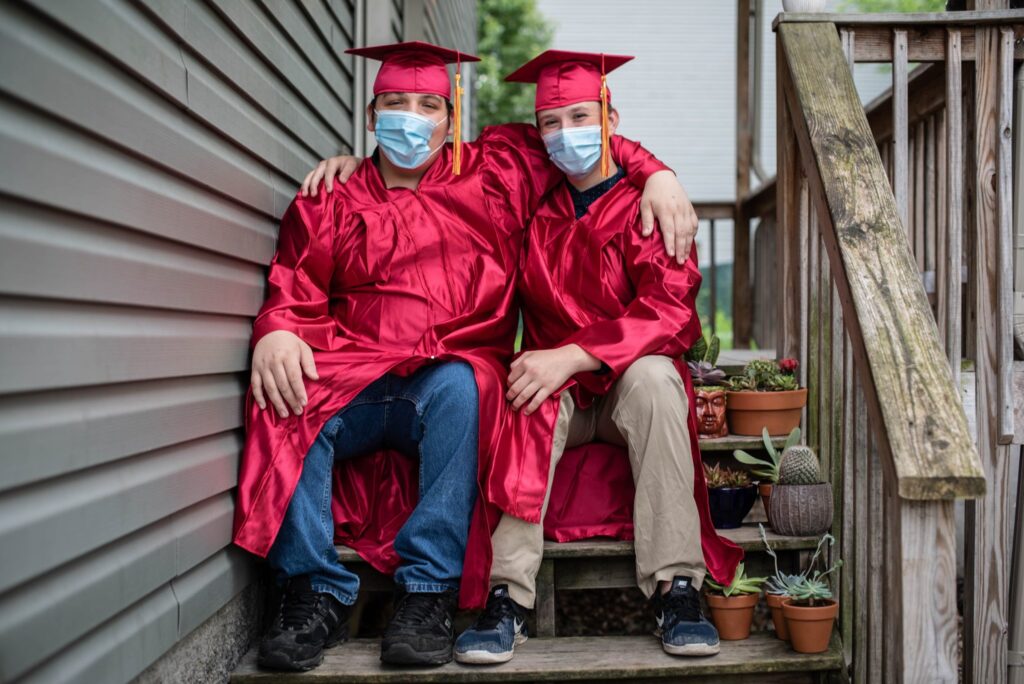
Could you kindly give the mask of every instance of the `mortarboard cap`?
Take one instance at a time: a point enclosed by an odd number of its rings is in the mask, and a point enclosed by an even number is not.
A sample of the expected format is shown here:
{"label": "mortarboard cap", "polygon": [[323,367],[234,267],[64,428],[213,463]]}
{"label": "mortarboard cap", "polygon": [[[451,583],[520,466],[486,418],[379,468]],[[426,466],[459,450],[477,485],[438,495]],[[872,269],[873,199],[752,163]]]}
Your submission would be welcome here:
{"label": "mortarboard cap", "polygon": [[[454,102],[453,161],[453,175],[459,175],[461,170],[462,104],[462,94],[460,66],[462,61],[473,62],[479,61],[479,57],[420,41],[411,41],[393,44],[347,49],[346,53],[377,60],[382,62],[374,83],[373,92],[375,96],[382,93],[397,92],[436,94]],[[455,88],[454,98],[446,64],[456,63]]]}
{"label": "mortarboard cap", "polygon": [[[600,101],[603,76],[633,59],[631,56],[552,50],[547,50],[525,64],[504,79],[510,82],[533,83],[537,84],[535,104],[536,111],[561,107],[586,101]],[[606,95],[610,102],[610,91]]]}

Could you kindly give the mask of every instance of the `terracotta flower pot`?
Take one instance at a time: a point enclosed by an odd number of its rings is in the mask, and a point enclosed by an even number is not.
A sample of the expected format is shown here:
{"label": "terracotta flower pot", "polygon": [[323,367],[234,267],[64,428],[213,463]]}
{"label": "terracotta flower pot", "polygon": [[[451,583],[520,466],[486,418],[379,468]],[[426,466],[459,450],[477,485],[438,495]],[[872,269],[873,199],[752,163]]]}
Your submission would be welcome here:
{"label": "terracotta flower pot", "polygon": [[787,625],[782,608],[782,606],[787,597],[782,595],[765,593],[766,602],[771,611],[773,624],[778,638],[788,642],[790,638]]}
{"label": "terracotta flower pot", "polygon": [[792,599],[787,598],[783,604],[782,610],[789,630],[791,645],[794,650],[801,653],[819,653],[827,650],[831,635],[834,621],[838,613],[838,602],[833,600],[828,601],[822,605],[812,607],[792,605]]}
{"label": "terracotta flower pot", "polygon": [[827,483],[807,485],[775,485],[771,493],[769,518],[772,528],[779,534],[790,536],[818,536],[829,530],[833,519],[833,498],[831,485]]}
{"label": "terracotta flower pot", "polygon": [[743,520],[752,508],[757,496],[755,488],[751,485],[746,487],[732,487],[708,489],[708,500],[710,512],[714,526],[718,529],[734,529],[740,527]]}
{"label": "terracotta flower pot", "polygon": [[722,640],[743,640],[749,638],[754,611],[759,598],[759,594],[743,594],[727,597],[717,594],[707,594],[707,600],[712,616],[712,620]]}
{"label": "terracotta flower pot", "polygon": [[758,483],[758,490],[769,526],[772,527],[771,523],[770,500],[774,485],[773,483]]}
{"label": "terracotta flower pot", "polygon": [[786,435],[795,427],[799,426],[801,410],[807,401],[807,388],[801,388],[796,390],[779,392],[745,391],[730,391],[726,393],[726,406],[729,431],[734,434],[753,436],[761,436],[763,428],[767,428],[770,435]]}

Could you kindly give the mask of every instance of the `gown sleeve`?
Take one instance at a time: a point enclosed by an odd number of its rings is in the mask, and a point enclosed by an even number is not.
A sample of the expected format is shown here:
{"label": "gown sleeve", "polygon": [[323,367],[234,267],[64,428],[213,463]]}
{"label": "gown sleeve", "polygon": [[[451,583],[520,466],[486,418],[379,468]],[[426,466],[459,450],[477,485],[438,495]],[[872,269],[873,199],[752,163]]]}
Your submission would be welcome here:
{"label": "gown sleeve", "polygon": [[332,348],[337,326],[330,314],[330,284],[334,273],[333,240],[335,217],[335,194],[321,192],[315,197],[294,199],[281,221],[277,250],[269,266],[267,298],[253,324],[252,347],[268,333],[279,330],[286,330],[294,333],[314,349],[323,350]]}
{"label": "gown sleeve", "polygon": [[693,344],[701,331],[696,311],[696,300],[701,281],[695,246],[684,264],[679,265],[666,254],[659,241],[642,237],[638,219],[621,235],[626,269],[636,295],[619,317],[596,322],[581,329],[567,338],[562,345],[575,343],[602,362],[609,369],[604,373],[583,373],[577,378],[584,386],[595,385],[591,389],[606,388],[640,357],[655,354],[679,357]]}
{"label": "gown sleeve", "polygon": [[[525,225],[532,217],[543,197],[565,179],[565,174],[552,163],[536,126],[526,124],[504,124],[484,128],[478,141],[483,147],[490,186],[502,211],[511,212],[517,225]],[[620,136],[612,136],[611,151],[613,160],[624,169],[631,184],[642,190],[650,176],[656,172],[670,169],[639,144]]]}

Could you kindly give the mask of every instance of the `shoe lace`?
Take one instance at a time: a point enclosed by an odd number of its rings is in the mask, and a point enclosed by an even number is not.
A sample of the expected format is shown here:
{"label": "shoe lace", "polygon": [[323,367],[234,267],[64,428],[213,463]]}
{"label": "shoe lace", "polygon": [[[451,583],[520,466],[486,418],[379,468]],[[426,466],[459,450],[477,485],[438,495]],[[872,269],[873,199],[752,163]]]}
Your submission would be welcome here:
{"label": "shoe lace", "polygon": [[442,611],[442,594],[407,593],[400,599],[396,608],[394,620],[412,624],[432,622],[437,615]]}
{"label": "shoe lace", "polygon": [[508,596],[496,596],[492,594],[489,598],[484,610],[477,619],[475,623],[476,628],[482,630],[490,630],[496,628],[503,618],[510,615],[515,617],[516,613],[513,602]]}
{"label": "shoe lace", "polygon": [[295,630],[304,628],[314,615],[318,599],[317,593],[311,591],[287,592],[283,598],[280,613],[280,623],[282,628],[286,630]]}
{"label": "shoe lace", "polygon": [[695,622],[700,620],[701,616],[699,597],[696,591],[673,592],[664,597],[662,607],[666,622],[674,621]]}

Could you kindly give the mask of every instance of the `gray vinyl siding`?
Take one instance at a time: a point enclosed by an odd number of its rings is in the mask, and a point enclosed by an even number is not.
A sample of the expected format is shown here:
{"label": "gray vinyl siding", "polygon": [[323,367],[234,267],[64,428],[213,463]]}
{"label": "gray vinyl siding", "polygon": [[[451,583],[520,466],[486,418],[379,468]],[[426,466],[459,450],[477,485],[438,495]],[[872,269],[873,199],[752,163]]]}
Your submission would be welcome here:
{"label": "gray vinyl siding", "polygon": [[[364,34],[356,24],[360,6],[347,0],[30,0],[0,2],[0,358],[0,681],[122,682],[134,677],[253,581],[255,564],[229,543],[241,446],[251,320],[264,298],[265,267],[275,248],[278,221],[305,173],[322,157],[353,149],[357,66],[342,52]],[[391,27],[401,37],[403,3],[392,2]]]}

